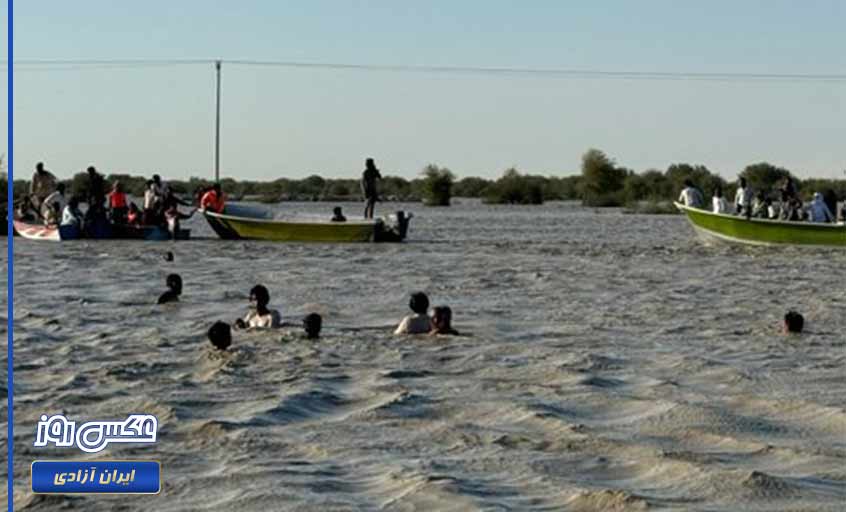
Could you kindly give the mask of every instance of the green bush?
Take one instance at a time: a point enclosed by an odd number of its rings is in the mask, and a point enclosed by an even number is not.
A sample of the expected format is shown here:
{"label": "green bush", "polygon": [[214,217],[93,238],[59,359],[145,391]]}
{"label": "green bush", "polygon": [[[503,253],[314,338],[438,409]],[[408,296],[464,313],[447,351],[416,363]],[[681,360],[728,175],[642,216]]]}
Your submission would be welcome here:
{"label": "green bush", "polygon": [[424,204],[428,206],[449,206],[452,194],[452,189],[455,178],[453,173],[448,168],[441,168],[433,164],[429,164],[422,172],[423,177],[421,185],[422,186],[421,193]]}

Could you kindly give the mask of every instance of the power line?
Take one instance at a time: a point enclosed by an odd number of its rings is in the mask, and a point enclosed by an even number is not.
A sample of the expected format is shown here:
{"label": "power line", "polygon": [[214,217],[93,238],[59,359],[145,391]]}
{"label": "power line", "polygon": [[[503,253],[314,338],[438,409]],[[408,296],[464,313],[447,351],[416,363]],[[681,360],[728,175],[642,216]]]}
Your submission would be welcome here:
{"label": "power line", "polygon": [[[501,76],[530,76],[569,79],[680,81],[767,82],[846,82],[846,73],[748,73],[726,72],[683,72],[548,68],[494,67],[468,66],[391,65],[344,63],[329,63],[297,61],[254,60],[234,59],[221,61],[225,64],[237,66],[301,69],[314,69],[344,71],[482,75]],[[213,65],[218,59],[84,59],[80,60],[19,60],[14,62],[15,69],[21,71],[51,71],[179,66]],[[8,67],[8,61],[0,61],[0,67]]]}

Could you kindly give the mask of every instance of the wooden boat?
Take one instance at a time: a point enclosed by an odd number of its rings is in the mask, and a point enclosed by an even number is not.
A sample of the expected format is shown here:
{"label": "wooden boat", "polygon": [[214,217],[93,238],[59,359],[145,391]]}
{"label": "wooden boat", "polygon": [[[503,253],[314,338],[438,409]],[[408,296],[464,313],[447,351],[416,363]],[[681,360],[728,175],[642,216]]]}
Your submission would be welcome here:
{"label": "wooden boat", "polygon": [[719,214],[674,203],[677,208],[685,213],[692,226],[704,239],[736,243],[758,245],[801,245],[846,246],[846,223],[826,223],[800,222],[754,218],[725,214]]}
{"label": "wooden boat", "polygon": [[[32,240],[57,242],[62,241],[84,239],[131,239],[155,241],[172,240],[171,234],[167,229],[157,226],[114,226],[105,223],[94,227],[89,233],[84,233],[75,226],[63,226],[36,224],[15,220],[14,224],[15,232],[24,238]],[[190,230],[181,229],[177,234],[177,240],[186,240],[190,238]]]}
{"label": "wooden boat", "polygon": [[223,239],[244,239],[291,242],[399,242],[405,239],[411,215],[406,215],[401,211],[388,217],[370,220],[360,219],[341,222],[332,222],[328,219],[309,218],[287,219],[282,220],[271,218],[268,213],[262,210],[241,205],[228,204],[222,213],[205,210],[201,210],[212,229]]}

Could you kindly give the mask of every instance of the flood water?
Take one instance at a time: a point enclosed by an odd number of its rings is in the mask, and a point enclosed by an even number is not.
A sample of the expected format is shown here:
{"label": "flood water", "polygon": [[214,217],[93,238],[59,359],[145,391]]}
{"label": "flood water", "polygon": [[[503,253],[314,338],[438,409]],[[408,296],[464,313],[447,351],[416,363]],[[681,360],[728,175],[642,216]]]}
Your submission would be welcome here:
{"label": "flood water", "polygon": [[[444,209],[379,203],[376,214],[401,209],[414,212],[408,243],[347,245],[285,244],[217,240],[199,216],[188,223],[195,239],[187,242],[84,241],[56,244],[15,239],[15,501],[17,510],[156,511],[239,510],[481,510],[842,511],[846,505],[846,252],[837,249],[704,246],[682,216],[644,216],[586,209],[572,203],[496,207],[463,200]],[[33,459],[148,459],[162,461],[163,489],[159,496],[44,496],[30,493],[29,472]],[[157,445],[115,444],[92,456],[75,449],[32,447],[39,415],[58,413],[77,421],[124,419],[130,413],[154,413],[160,422]],[[301,340],[298,329],[235,334],[231,353],[212,351],[204,333],[215,320],[231,321],[247,312],[249,288],[263,282],[284,319],[293,323],[313,310],[324,316],[324,336],[317,342]],[[408,311],[408,293],[425,290],[434,305],[451,305],[460,337],[392,336],[391,329]],[[179,304],[153,305],[169,273],[180,273],[186,286]],[[778,323],[788,308],[804,313],[808,333],[796,337],[778,334]],[[278,211],[331,214],[332,203],[275,205]],[[171,264],[161,258],[168,249],[176,255]]]}

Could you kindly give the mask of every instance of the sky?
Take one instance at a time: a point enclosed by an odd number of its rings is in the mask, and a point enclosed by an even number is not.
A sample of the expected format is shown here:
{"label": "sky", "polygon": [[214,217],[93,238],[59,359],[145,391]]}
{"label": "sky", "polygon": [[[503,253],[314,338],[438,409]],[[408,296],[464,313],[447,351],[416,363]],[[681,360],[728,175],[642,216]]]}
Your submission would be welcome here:
{"label": "sky", "polygon": [[[745,165],[765,160],[788,168],[801,177],[846,177],[846,80],[822,82],[585,79],[560,76],[401,72],[241,66],[224,62],[222,80],[221,176],[243,179],[301,178],[315,173],[330,177],[358,177],[366,157],[373,157],[384,173],[412,178],[429,162],[449,168],[459,176],[497,177],[508,167],[545,176],[578,173],[582,153],[597,147],[626,167],[639,171],[680,162],[702,164],[732,180]],[[262,60],[387,65],[545,68],[702,73],[846,74],[846,0],[761,0],[690,2],[667,0],[618,1],[514,0],[398,2],[394,0],[242,0],[238,2],[195,0],[130,2],[109,0],[31,0],[14,2],[15,60],[182,59]],[[159,173],[167,177],[214,176],[214,71],[212,63],[124,68],[80,67],[40,70],[15,66],[15,176],[28,177],[37,161],[66,178],[92,164],[103,172]],[[7,109],[3,101],[0,140],[5,151]],[[4,55],[6,0],[2,0]]]}

